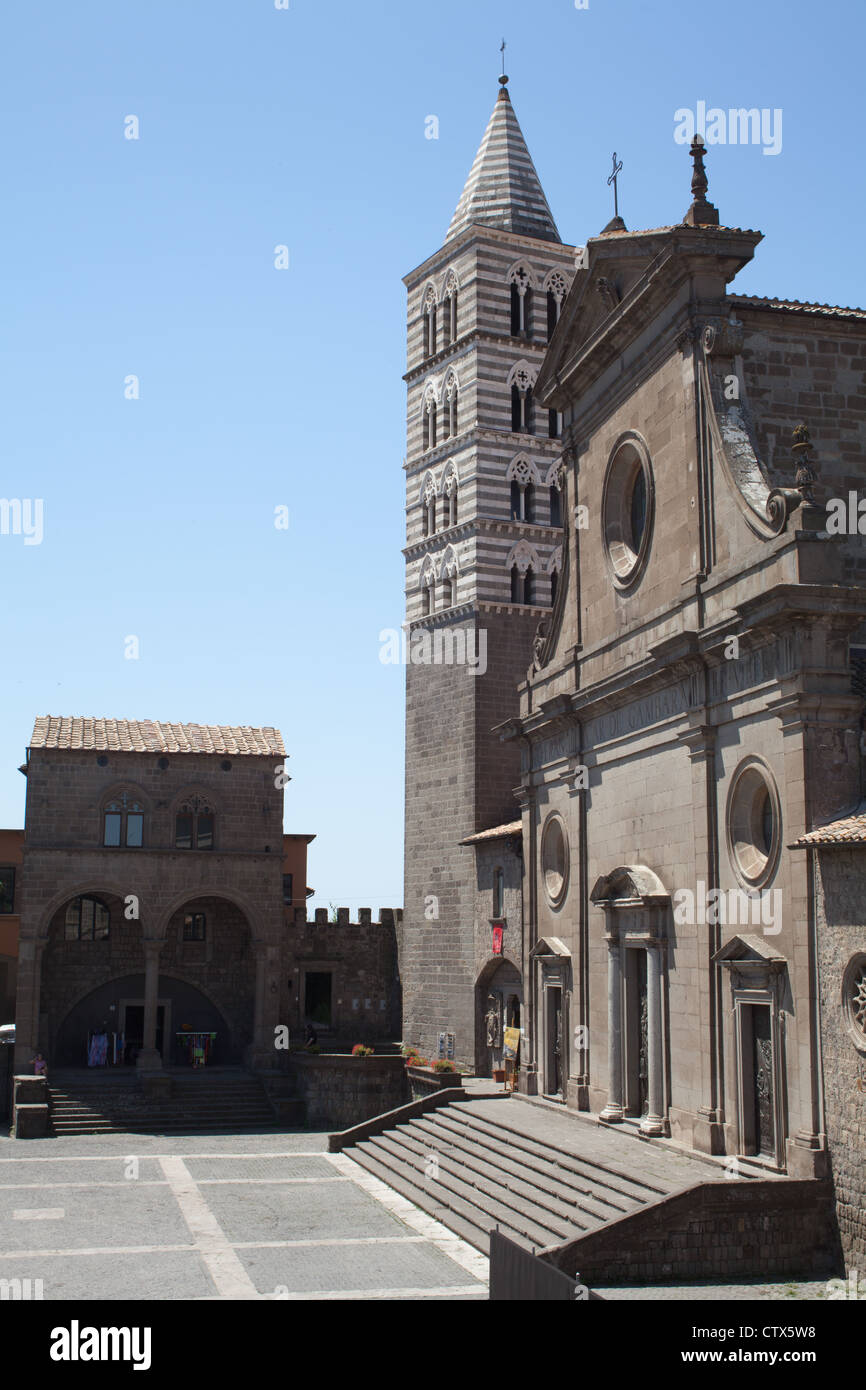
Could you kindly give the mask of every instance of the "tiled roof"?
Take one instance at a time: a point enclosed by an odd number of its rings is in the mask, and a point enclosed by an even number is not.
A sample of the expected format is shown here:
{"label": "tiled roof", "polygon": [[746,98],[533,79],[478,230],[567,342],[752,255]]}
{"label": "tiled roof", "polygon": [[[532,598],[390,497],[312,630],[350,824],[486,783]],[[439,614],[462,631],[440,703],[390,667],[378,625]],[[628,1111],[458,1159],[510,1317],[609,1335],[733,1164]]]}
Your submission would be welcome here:
{"label": "tiled roof", "polygon": [[805,834],[795,841],[793,847],[804,847],[828,845],[866,844],[866,802],[863,802],[850,814],[819,827]]}
{"label": "tiled roof", "polygon": [[866,309],[783,300],[761,296],[732,294],[729,297],[732,302],[750,307],[807,314],[818,317],[846,318],[862,320],[866,319]]}
{"label": "tiled roof", "polygon": [[474,223],[557,243],[561,240],[506,88],[502,86],[447,234],[448,241]]}
{"label": "tiled roof", "polygon": [[502,838],[522,833],[522,821],[518,820],[473,834],[459,842],[464,845],[475,844]]}
{"label": "tiled roof", "polygon": [[30,743],[30,748],[159,753],[202,753],[241,756],[286,756],[282,738],[278,729],[165,723],[147,720],[142,721],[92,718],[43,716],[36,719]]}

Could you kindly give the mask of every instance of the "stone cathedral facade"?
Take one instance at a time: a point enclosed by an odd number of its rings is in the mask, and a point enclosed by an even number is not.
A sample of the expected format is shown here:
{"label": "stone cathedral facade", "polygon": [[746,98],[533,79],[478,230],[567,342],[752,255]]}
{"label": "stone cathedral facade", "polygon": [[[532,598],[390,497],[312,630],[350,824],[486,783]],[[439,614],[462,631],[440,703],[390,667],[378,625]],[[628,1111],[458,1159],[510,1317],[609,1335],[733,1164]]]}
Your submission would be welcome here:
{"label": "stone cathedral facade", "polygon": [[[443,1034],[457,1057],[486,1073],[499,1060],[503,1023],[521,1024],[519,1088],[652,1140],[734,1163],[732,1173],[772,1172],[834,1184],[840,1255],[858,1269],[866,1255],[866,703],[866,519],[859,525],[866,450],[866,311],[733,293],[730,283],[754,255],[762,234],[725,225],[709,200],[702,142],[692,143],[692,202],[681,221],[632,233],[618,217],[579,251],[560,243],[503,89],[443,248],[409,276],[407,618],[412,632],[486,628],[489,654],[483,679],[456,665],[409,665],[407,689],[406,929],[404,943],[404,1037],[435,1055]],[[567,292],[540,327],[545,292],[563,281]],[[530,393],[536,433],[525,437],[524,395]],[[532,482],[530,516],[513,488]],[[458,392],[457,431],[451,432],[450,393]],[[849,525],[828,524],[843,509]]]}
{"label": "stone cathedral facade", "polygon": [[[409,631],[407,706],[404,1036],[435,1057],[444,1033],[450,1053],[471,1066],[485,1057],[479,1029],[486,984],[499,968],[513,981],[520,973],[520,915],[515,903],[504,927],[502,955],[492,955],[490,925],[477,918],[475,852],[465,837],[515,820],[513,789],[519,774],[519,760],[491,730],[518,711],[516,687],[529,661],[537,622],[552,607],[562,560],[558,474],[561,420],[537,402],[534,383],[574,274],[575,250],[561,241],[509,98],[506,77],[443,245],[405,278],[407,293],[406,619]],[[512,870],[520,865],[511,847]]]}

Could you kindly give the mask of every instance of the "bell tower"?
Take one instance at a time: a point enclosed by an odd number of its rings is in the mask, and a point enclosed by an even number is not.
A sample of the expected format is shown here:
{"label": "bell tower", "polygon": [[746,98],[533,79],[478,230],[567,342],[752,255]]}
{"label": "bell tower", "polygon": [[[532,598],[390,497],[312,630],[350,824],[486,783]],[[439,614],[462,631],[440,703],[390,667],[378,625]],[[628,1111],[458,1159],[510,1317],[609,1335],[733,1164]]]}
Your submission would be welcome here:
{"label": "bell tower", "polygon": [[[562,560],[558,479],[561,419],[534,401],[535,380],[575,270],[575,248],[562,243],[512,105],[504,73],[494,108],[442,247],[404,278],[407,289],[406,626],[407,630],[405,868],[403,967],[404,1039],[435,1058],[440,1034],[453,1034],[455,1061],[476,1063],[477,980],[492,951],[490,924],[476,921],[476,856],[464,837],[518,819],[512,791],[519,781],[517,751],[491,734],[492,727],[518,713],[517,686],[529,667],[537,624],[550,612]],[[519,922],[505,932],[507,953],[520,959]]]}

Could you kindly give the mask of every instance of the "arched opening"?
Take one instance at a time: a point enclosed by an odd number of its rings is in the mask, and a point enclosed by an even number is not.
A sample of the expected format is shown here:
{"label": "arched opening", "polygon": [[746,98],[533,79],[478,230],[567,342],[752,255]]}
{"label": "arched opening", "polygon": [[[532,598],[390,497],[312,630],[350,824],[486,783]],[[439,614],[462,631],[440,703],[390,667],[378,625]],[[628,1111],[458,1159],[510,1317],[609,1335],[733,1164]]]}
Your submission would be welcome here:
{"label": "arched opening", "polygon": [[[521,973],[513,962],[500,956],[488,961],[479,976],[476,985],[476,1075],[491,1076],[494,1070],[504,1066],[506,1047],[506,1028],[522,1027],[523,989]],[[519,1047],[514,1062],[518,1068],[521,1060]]]}
{"label": "arched opening", "polygon": [[[73,1005],[58,1026],[53,1050],[53,1067],[88,1067],[96,1074],[119,1066],[133,1067],[143,1041],[145,976],[143,972],[111,979],[98,986]],[[160,974],[158,989],[157,1032],[156,1043],[165,1067],[192,1065],[191,1038],[207,1037],[206,1064],[240,1064],[242,1047],[222,1012],[207,995],[188,981]],[[189,1042],[182,1041],[183,1034],[191,1035]]]}

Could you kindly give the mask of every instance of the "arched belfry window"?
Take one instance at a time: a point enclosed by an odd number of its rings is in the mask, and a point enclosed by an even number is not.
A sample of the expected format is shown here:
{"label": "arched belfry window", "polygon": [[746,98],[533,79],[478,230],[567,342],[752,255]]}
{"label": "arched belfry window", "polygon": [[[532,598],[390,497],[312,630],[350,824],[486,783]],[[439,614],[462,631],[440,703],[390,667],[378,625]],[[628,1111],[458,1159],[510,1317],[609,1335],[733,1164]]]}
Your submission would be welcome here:
{"label": "arched belfry window", "polygon": [[420,582],[422,594],[422,609],[424,617],[432,614],[434,610],[435,584],[435,568],[431,557],[427,556],[422,567]]}
{"label": "arched belfry window", "polygon": [[425,392],[422,408],[423,414],[423,447],[425,451],[436,447],[437,441],[437,400],[435,390],[431,384]]}
{"label": "arched belfry window", "polygon": [[532,283],[530,273],[525,265],[519,264],[512,269],[509,275],[510,285],[510,326],[512,336],[532,339]]}
{"label": "arched belfry window", "polygon": [[123,791],[103,806],[103,847],[118,847],[139,848],[143,845],[144,811],[143,805],[131,794]]}
{"label": "arched belfry window", "polygon": [[539,479],[538,470],[526,456],[518,455],[509,466],[505,478],[510,484],[510,498],[511,520],[530,523],[536,521],[535,489]]}
{"label": "arched belfry window", "polygon": [[440,576],[442,583],[443,607],[448,608],[455,607],[457,600],[457,583],[459,575],[459,566],[456,553],[450,545],[445,553],[440,570]]}
{"label": "arched belfry window", "polygon": [[445,321],[447,338],[449,347],[458,339],[458,282],[455,274],[451,271],[446,279],[445,294]]}
{"label": "arched belfry window", "polygon": [[451,372],[446,383],[445,390],[447,421],[447,437],[455,437],[458,432],[458,416],[459,384],[455,373]]}
{"label": "arched belfry window", "polygon": [[534,434],[534,412],[533,389],[537,373],[528,363],[522,362],[515,365],[509,374],[508,383],[511,389],[511,427],[513,432]]}
{"label": "arched belfry window", "polygon": [[211,850],[214,846],[215,817],[213,809],[208,799],[195,794],[183,802],[178,809],[175,818],[175,848],[182,850],[188,849]]}
{"label": "arched belfry window", "polygon": [[560,317],[562,307],[568,288],[567,282],[564,275],[558,271],[552,271],[545,280],[547,308],[547,332],[548,340],[552,337]]}
{"label": "arched belfry window", "polygon": [[459,481],[455,466],[452,462],[447,468],[443,484],[444,503],[446,515],[446,525],[450,527],[457,525],[458,519],[458,489]]}
{"label": "arched belfry window", "polygon": [[427,473],[422,494],[422,532],[425,537],[434,535],[436,531],[436,487],[432,473]]}
{"label": "arched belfry window", "polygon": [[506,567],[510,573],[511,603],[532,605],[538,603],[537,580],[542,568],[537,551],[525,540],[521,538],[511,550],[506,561]]}
{"label": "arched belfry window", "polygon": [[431,285],[426,292],[423,308],[423,354],[425,359],[434,356],[437,350],[437,307],[435,291]]}
{"label": "arched belfry window", "polygon": [[559,577],[562,567],[562,545],[555,548],[548,560],[547,569],[549,575],[550,585],[550,601],[551,607],[555,604],[559,582]]}

